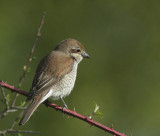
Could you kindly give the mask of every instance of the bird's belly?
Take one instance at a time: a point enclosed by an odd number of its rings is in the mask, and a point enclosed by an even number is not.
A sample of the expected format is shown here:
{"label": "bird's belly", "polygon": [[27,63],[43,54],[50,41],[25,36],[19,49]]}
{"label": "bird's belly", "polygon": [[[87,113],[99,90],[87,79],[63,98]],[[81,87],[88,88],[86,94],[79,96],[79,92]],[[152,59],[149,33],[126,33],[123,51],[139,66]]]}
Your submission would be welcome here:
{"label": "bird's belly", "polygon": [[56,100],[60,98],[60,97],[64,97],[68,96],[71,92],[74,86],[76,78],[77,72],[77,66],[76,69],[74,69],[69,73],[62,78],[57,84],[52,87],[52,96],[54,100]]}

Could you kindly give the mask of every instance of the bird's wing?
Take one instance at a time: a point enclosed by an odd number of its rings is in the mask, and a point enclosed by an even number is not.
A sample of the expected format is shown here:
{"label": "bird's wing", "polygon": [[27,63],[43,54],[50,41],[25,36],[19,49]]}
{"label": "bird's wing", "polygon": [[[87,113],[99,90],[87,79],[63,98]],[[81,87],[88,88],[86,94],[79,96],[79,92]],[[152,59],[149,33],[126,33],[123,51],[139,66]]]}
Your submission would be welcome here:
{"label": "bird's wing", "polygon": [[53,85],[62,79],[62,77],[71,71],[73,67],[74,61],[74,59],[70,57],[69,57],[63,53],[62,52],[54,51],[55,52],[51,53],[48,55],[43,59],[41,61],[38,67],[33,81],[32,86],[30,90],[28,100],[29,100],[40,94],[44,94],[45,95],[50,89]]}

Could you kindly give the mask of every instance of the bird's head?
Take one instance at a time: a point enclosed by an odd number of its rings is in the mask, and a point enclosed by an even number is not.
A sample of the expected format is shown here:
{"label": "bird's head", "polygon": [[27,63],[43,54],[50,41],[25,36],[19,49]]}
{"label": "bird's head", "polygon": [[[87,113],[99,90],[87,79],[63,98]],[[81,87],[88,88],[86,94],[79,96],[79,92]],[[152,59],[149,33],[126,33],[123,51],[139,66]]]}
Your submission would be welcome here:
{"label": "bird's head", "polygon": [[84,58],[89,58],[90,56],[86,53],[84,48],[82,44],[78,41],[74,39],[69,39],[71,38],[67,39],[61,42],[56,48],[56,50],[57,50],[61,51],[74,58],[78,63]]}

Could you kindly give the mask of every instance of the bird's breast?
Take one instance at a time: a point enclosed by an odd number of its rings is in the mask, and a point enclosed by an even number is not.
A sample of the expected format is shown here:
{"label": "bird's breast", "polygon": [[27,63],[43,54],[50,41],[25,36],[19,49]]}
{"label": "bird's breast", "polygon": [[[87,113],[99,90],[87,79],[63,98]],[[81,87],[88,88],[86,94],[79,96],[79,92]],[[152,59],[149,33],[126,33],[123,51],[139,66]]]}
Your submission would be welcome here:
{"label": "bird's breast", "polygon": [[65,97],[69,95],[71,92],[74,86],[76,79],[77,71],[78,63],[75,61],[72,69],[70,73],[66,74],[57,84],[52,87],[52,93],[53,91],[52,95],[54,100],[58,99],[61,97],[59,96],[64,97]]}

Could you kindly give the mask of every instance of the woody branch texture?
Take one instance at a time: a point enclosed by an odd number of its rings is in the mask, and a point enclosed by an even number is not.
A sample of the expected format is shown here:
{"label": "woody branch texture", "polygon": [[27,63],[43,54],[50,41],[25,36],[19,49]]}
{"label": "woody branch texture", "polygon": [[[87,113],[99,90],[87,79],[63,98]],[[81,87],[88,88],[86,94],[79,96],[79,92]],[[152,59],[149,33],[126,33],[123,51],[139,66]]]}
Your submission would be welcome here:
{"label": "woody branch texture", "polygon": [[[61,107],[55,104],[50,102],[48,100],[43,103],[44,104],[48,107],[50,107],[69,115],[82,120],[96,127],[108,132],[109,133],[113,134],[115,136],[127,136],[123,134],[117,131],[116,131],[112,128],[110,128],[99,123],[87,117],[80,114],[75,111],[74,111],[67,109],[63,109],[63,107]],[[28,96],[28,92],[25,91],[18,88],[15,88],[15,87],[1,81],[0,80],[0,84],[1,86],[6,88],[12,91],[27,97]]]}

